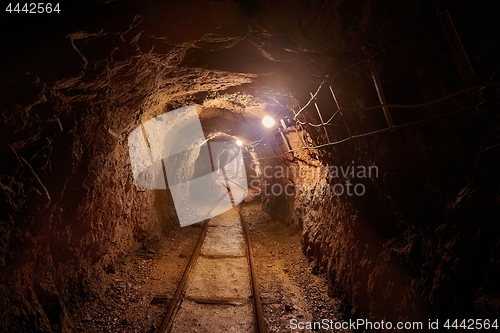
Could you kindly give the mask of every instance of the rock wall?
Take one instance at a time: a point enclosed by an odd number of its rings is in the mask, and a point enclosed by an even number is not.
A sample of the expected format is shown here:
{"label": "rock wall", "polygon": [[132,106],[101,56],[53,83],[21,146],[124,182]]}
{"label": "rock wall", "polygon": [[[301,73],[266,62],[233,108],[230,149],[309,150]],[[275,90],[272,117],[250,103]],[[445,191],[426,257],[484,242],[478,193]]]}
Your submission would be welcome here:
{"label": "rock wall", "polygon": [[[126,92],[110,91],[101,86],[86,83],[84,79],[64,80],[50,87],[40,83],[34,75],[25,74],[15,82],[17,96],[26,102],[26,91],[33,91],[32,103],[16,105],[12,111],[3,114],[4,135],[2,144],[6,148],[3,155],[7,162],[3,166],[1,182],[4,196],[2,211],[2,286],[3,314],[2,325],[12,331],[26,332],[37,329],[48,331],[70,331],[69,311],[80,301],[101,297],[100,289],[106,277],[105,272],[113,269],[116,259],[150,237],[158,237],[176,222],[164,193],[140,190],[136,187],[132,178],[126,138],[127,130],[136,124],[134,113],[139,115],[141,97],[137,96],[135,103],[123,101],[128,98]],[[114,116],[119,109],[120,115]]]}
{"label": "rock wall", "polygon": [[[495,318],[499,312],[498,288],[493,281],[499,277],[500,214],[498,197],[500,185],[497,173],[499,146],[497,91],[487,91],[484,95],[490,102],[486,108],[394,131],[349,141],[343,144],[318,150],[298,150],[281,158],[264,158],[260,162],[262,168],[268,167],[267,194],[263,195],[263,204],[274,219],[296,226],[302,233],[304,254],[311,260],[313,271],[327,275],[330,295],[341,299],[347,315],[376,321],[421,321],[426,323],[428,319]],[[301,146],[293,131],[288,135],[293,147]],[[283,193],[283,186],[292,185],[291,195]],[[343,174],[341,170],[354,167],[356,172]],[[309,138],[317,143],[321,139],[313,134]],[[365,171],[375,167],[370,175],[359,171]],[[283,177],[282,169],[291,170]],[[276,184],[276,191],[270,190]]]}
{"label": "rock wall", "polygon": [[[235,117],[220,114],[222,124],[236,119],[244,124],[250,108],[254,108],[250,138],[263,111],[284,115],[300,101],[304,102],[327,74],[333,75],[362,59],[361,45],[376,53],[395,43],[377,63],[388,100],[394,103],[417,103],[432,100],[464,87],[435,15],[444,3],[393,0],[385,4],[367,1],[260,1],[256,6],[247,1],[192,1],[181,3],[96,1],[73,6],[68,20],[54,21],[49,40],[37,40],[40,35],[20,22],[18,34],[2,33],[11,54],[2,66],[2,96],[0,235],[0,304],[2,329],[12,331],[71,331],[72,317],[83,302],[97,300],[106,281],[106,271],[112,272],[117,259],[145,242],[154,241],[177,222],[168,193],[136,189],[131,177],[126,137],[134,127],[158,114],[195,102],[239,114]],[[472,314],[486,316],[498,312],[498,240],[498,140],[498,91],[489,89],[486,107],[448,119],[355,141],[320,151],[302,151],[286,158],[266,161],[263,165],[291,165],[302,171],[303,177],[291,176],[279,181],[284,185],[324,187],[328,180],[315,170],[332,166],[378,165],[379,177],[359,180],[367,187],[363,196],[306,195],[265,197],[266,208],[274,216],[297,226],[303,232],[304,252],[314,263],[315,270],[326,272],[331,282],[331,293],[343,299],[346,312],[368,318],[406,318]],[[453,16],[480,83],[498,80],[498,37],[490,33],[498,30],[492,11],[484,13],[480,4],[471,8],[455,5]],[[342,107],[367,107],[378,103],[367,68],[330,77]],[[467,106],[467,99],[420,109],[415,113],[396,112],[395,122],[404,122]],[[364,112],[345,116],[356,131],[366,131],[384,123],[383,117]],[[310,127],[308,136],[312,144],[324,142],[323,134]]]}
{"label": "rock wall", "polygon": [[[172,58],[172,54],[144,54],[130,45],[138,41],[123,42],[112,34],[96,34],[76,33],[52,47],[62,52],[75,53],[80,60],[62,79],[58,74],[52,79],[45,73],[47,67],[31,63],[31,72],[20,74],[8,73],[2,87],[8,93],[2,102],[2,169],[0,181],[2,191],[0,235],[0,288],[1,330],[13,332],[45,331],[50,332],[72,332],[73,321],[86,302],[97,302],[102,296],[109,278],[106,274],[114,271],[122,258],[138,248],[159,240],[178,222],[171,198],[167,191],[139,189],[133,181],[127,142],[128,134],[142,122],[175,108],[197,102],[202,104],[206,96],[250,83],[250,75],[177,67],[182,59]],[[76,49],[65,48],[73,42]],[[172,53],[182,51],[182,45]]]}
{"label": "rock wall", "polygon": [[[482,91],[487,104],[476,108],[468,95],[416,109],[391,109],[393,121],[400,124],[434,116],[454,110],[464,110],[454,115],[418,125],[354,140],[339,145],[316,150],[299,150],[280,159],[269,159],[262,163],[275,169],[281,167],[300,170],[288,178],[268,179],[270,185],[292,183],[296,196],[264,196],[263,203],[276,219],[295,224],[302,232],[304,253],[312,262],[314,271],[325,273],[330,282],[330,294],[343,300],[347,315],[374,320],[408,321],[419,320],[425,323],[430,319],[495,318],[499,312],[498,288],[492,282],[498,275],[500,227],[498,194],[500,186],[496,171],[498,167],[498,90],[493,88]],[[409,22],[385,21],[395,35],[381,35],[382,23],[375,14],[379,10],[366,1],[356,15],[345,8],[336,24],[344,24],[340,38],[345,44],[335,44],[347,52],[342,56],[333,56],[335,60],[348,60],[347,54],[359,58],[355,48],[366,44],[371,52],[381,52],[374,60],[388,103],[416,104],[436,99],[461,89],[463,82],[443,33],[438,17],[442,7],[421,16],[413,31]],[[479,24],[479,10],[457,6],[449,9],[476,72],[478,82],[493,82],[499,79],[492,56],[499,51],[498,39],[487,37],[493,23],[487,17]],[[326,81],[336,91],[340,106],[346,108],[365,108],[379,103],[368,67],[356,66]],[[386,127],[382,112],[343,112],[353,135]],[[353,166],[378,167],[378,177],[361,178],[351,176],[329,179],[325,169]],[[363,184],[365,190],[362,196],[323,192],[326,188],[345,183]],[[310,145],[323,144],[327,141],[322,129],[309,127]],[[337,107],[320,94],[316,100],[327,119]],[[347,134],[340,121],[330,133],[330,139],[341,139]],[[313,109],[304,113],[308,122],[319,123]],[[394,36],[393,43],[383,40],[384,36]],[[319,20],[312,22],[310,28],[321,24]],[[357,28],[347,22],[359,22]],[[297,147],[304,145],[294,138]],[[303,106],[309,97],[303,97]]]}
{"label": "rock wall", "polygon": [[[279,212],[276,217],[295,223],[302,232],[304,253],[312,262],[313,270],[328,276],[331,295],[340,298],[348,315],[375,321],[421,321],[425,324],[430,319],[497,318],[499,311],[498,287],[492,282],[499,277],[500,221],[498,163],[498,89],[484,90],[487,106],[469,109],[467,100],[435,105],[427,109],[401,115],[401,109],[391,112],[401,123],[416,115],[427,117],[440,112],[467,107],[465,111],[448,117],[393,131],[358,139],[323,149],[298,151],[273,164],[300,170],[288,180],[298,189],[314,187],[312,193],[299,189],[294,197],[264,198],[269,212]],[[391,92],[391,79],[384,84],[392,98],[427,100],[437,97],[440,85],[446,91],[452,91],[459,77],[435,70],[436,80],[429,85],[420,84],[414,74],[409,74],[417,90],[409,90],[408,82],[400,80],[398,84],[416,95],[412,97]],[[366,73],[354,71],[359,80],[355,83],[344,81],[337,82],[337,89],[345,94],[341,103],[345,108],[378,104],[366,89],[368,80]],[[348,176],[328,179],[328,169],[350,166],[377,166],[378,175],[371,177]],[[372,129],[385,121],[366,113],[345,116],[349,124],[356,124],[358,133]],[[364,185],[363,195],[335,194],[324,192],[324,188],[347,183]],[[313,144],[323,144],[326,136],[314,127],[309,133]],[[406,70],[419,72],[433,68],[431,64],[423,65],[414,66]],[[390,75],[389,64],[382,59],[378,63],[384,74]],[[329,136],[334,139],[338,133],[331,131]],[[317,122],[313,115],[308,121]],[[347,93],[346,84],[352,89]]]}

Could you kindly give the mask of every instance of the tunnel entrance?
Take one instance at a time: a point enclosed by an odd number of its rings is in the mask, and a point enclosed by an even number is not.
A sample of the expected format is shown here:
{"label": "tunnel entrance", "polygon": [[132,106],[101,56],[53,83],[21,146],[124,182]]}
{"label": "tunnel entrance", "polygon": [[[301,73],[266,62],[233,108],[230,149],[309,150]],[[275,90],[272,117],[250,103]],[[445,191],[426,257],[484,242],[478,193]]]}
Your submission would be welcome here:
{"label": "tunnel entrance", "polygon": [[[158,331],[206,219],[234,214],[236,202],[253,242],[265,324],[270,331],[298,330],[325,317],[338,324],[352,320],[399,323],[445,323],[449,319],[470,318],[493,325],[500,312],[500,259],[499,92],[500,22],[488,6],[449,1],[272,0],[249,6],[247,1],[177,1],[93,0],[61,5],[59,13],[28,13],[21,8],[0,12],[0,22],[5,60],[0,65],[0,155],[0,331],[19,332]],[[244,295],[223,306],[239,311]],[[135,136],[132,155],[128,146],[131,133]],[[232,144],[241,141],[241,149]]]}

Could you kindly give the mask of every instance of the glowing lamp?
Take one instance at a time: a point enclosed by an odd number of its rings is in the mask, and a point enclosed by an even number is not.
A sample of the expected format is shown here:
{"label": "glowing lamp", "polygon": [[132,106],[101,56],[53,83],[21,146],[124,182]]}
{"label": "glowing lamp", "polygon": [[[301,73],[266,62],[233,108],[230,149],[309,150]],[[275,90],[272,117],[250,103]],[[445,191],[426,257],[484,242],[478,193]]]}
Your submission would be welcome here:
{"label": "glowing lamp", "polygon": [[268,116],[265,116],[262,121],[263,124],[266,128],[270,128],[274,126],[275,125],[275,121],[272,117]]}

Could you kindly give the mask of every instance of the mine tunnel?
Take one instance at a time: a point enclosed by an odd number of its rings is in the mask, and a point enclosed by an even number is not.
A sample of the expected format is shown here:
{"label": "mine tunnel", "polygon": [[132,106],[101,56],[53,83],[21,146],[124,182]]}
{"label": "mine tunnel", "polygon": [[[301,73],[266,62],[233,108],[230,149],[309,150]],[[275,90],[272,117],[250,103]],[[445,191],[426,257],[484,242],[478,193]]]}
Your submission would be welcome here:
{"label": "mine tunnel", "polygon": [[360,0],[187,0],[92,0],[67,3],[10,3],[1,12],[2,61],[1,68],[0,332],[428,332],[497,331],[500,324],[500,134],[499,130],[500,24],[490,3],[437,0],[391,0],[383,2]]}

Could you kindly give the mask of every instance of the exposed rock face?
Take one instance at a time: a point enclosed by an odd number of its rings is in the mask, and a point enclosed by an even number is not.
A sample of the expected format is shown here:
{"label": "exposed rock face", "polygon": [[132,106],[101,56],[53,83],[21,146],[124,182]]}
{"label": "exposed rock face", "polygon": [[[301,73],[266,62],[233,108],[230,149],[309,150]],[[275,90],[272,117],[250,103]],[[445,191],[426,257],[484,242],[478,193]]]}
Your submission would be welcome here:
{"label": "exposed rock face", "polygon": [[[138,190],[132,178],[126,138],[133,128],[159,114],[195,102],[203,108],[202,119],[208,136],[221,131],[251,141],[259,140],[258,118],[267,111],[280,116],[291,115],[290,109],[306,102],[327,74],[332,75],[363,58],[363,44],[374,54],[398,39],[399,43],[375,59],[389,103],[419,103],[441,97],[464,87],[435,15],[437,5],[418,1],[394,1],[384,4],[368,1],[281,1],[272,2],[190,1],[181,3],[96,1],[86,5],[74,5],[61,27],[53,26],[47,42],[34,41],[17,49],[2,66],[1,202],[0,245],[0,288],[1,328],[14,332],[47,331],[71,331],[73,318],[81,300],[98,299],[115,260],[143,243],[163,235],[178,222],[168,192]],[[296,224],[303,232],[304,252],[314,263],[315,269],[328,273],[332,293],[344,301],[346,312],[366,318],[411,319],[438,317],[486,317],[498,314],[499,244],[498,112],[498,92],[486,90],[487,107],[419,126],[361,139],[309,154],[304,150],[287,159],[262,161],[263,165],[294,165],[307,176],[283,180],[296,186],[328,183],[327,179],[307,172],[321,166],[376,165],[379,169],[378,177],[357,180],[367,186],[364,196],[268,196],[263,203],[274,216]],[[498,81],[498,37],[489,32],[499,28],[475,8],[455,8],[451,12],[480,82]],[[344,107],[364,107],[379,104],[367,67],[359,66],[328,81],[339,93],[339,103]],[[465,99],[392,115],[397,124],[468,106]],[[345,115],[353,130],[363,133],[385,123],[381,114],[361,112]],[[309,127],[309,138],[313,144],[325,143],[322,131]],[[320,97],[330,111],[335,109],[330,97]],[[11,41],[25,36],[9,32]],[[314,115],[307,115],[309,121],[317,121]]]}
{"label": "exposed rock face", "polygon": [[[420,164],[409,164],[391,169],[379,168],[379,178],[368,179],[349,179],[354,184],[364,184],[367,190],[362,197],[326,195],[313,197],[302,195],[295,198],[294,209],[298,224],[302,226],[304,243],[303,248],[306,255],[311,258],[317,271],[326,273],[330,279],[332,294],[344,299],[347,311],[362,318],[396,320],[426,320],[435,316],[440,318],[476,316],[491,317],[497,312],[496,288],[490,280],[498,274],[498,201],[490,200],[498,195],[498,177],[492,176],[488,185],[476,187],[477,191],[471,192],[471,187],[493,170],[487,171],[489,167],[497,168],[491,162],[490,150],[478,150],[476,164],[462,173],[443,171],[431,178],[424,173],[431,171]],[[349,147],[365,152],[354,157],[351,150],[334,150],[336,157],[329,160],[329,164],[347,165],[350,159],[355,158],[358,165],[383,164],[384,158],[372,156],[372,149],[367,143],[359,142]],[[448,188],[434,184],[438,180],[453,186],[464,183],[464,189],[455,189],[457,198],[438,197],[433,190]],[[317,173],[318,167],[301,165],[302,173]],[[399,134],[417,140],[414,130]],[[393,141],[392,137],[383,139],[391,149],[398,149],[386,140]],[[454,153],[457,157],[463,154],[459,147]],[[302,180],[296,179],[296,186],[303,186]],[[435,146],[426,146],[433,151]],[[447,144],[445,139],[439,145]],[[460,182],[457,177],[464,177]]]}
{"label": "exposed rock face", "polygon": [[[498,153],[498,139],[497,92],[490,90],[484,94],[490,108],[474,110],[468,98],[443,102],[418,110],[392,109],[393,122],[400,124],[467,107],[462,113],[418,126],[356,140],[308,154],[299,151],[281,161],[288,168],[299,170],[289,179],[270,179],[271,184],[291,182],[297,190],[295,198],[270,195],[264,200],[269,212],[277,218],[287,219],[292,215],[303,232],[304,252],[312,261],[316,271],[326,273],[330,280],[332,294],[344,300],[346,311],[352,315],[373,320],[420,320],[424,322],[431,318],[495,317],[498,312],[498,290],[490,281],[498,275],[499,203],[497,199],[499,188],[498,177],[492,174],[498,166],[493,160]],[[438,18],[430,15],[417,29],[375,59],[387,100],[391,103],[412,104],[436,99],[459,89],[462,81],[442,33]],[[367,67],[357,66],[329,81],[338,93],[339,104],[345,107],[365,107],[378,104]],[[495,81],[493,66],[486,70],[488,60],[478,62],[477,47],[481,42],[464,33],[470,25],[460,19],[456,24],[471,58],[480,82]],[[385,127],[382,113],[359,112],[346,114],[345,118],[353,134],[360,134]],[[378,166],[378,176],[358,179],[351,176],[325,181],[325,170],[353,165]],[[326,187],[345,182],[364,185],[365,191],[362,196],[334,195],[320,192]],[[386,46],[389,42],[370,34],[374,30],[358,29],[357,40]],[[311,127],[309,132],[313,144],[323,144],[327,140],[323,131]],[[346,134],[340,121],[335,131],[330,131],[330,139],[342,139]],[[271,159],[261,163],[277,169],[283,164]],[[489,29],[489,22],[480,27],[471,28],[475,33]],[[328,105],[325,97],[320,94],[317,99],[322,106]],[[455,9],[456,19],[464,16],[464,9]],[[319,123],[313,110],[308,121]],[[311,188],[319,194],[311,196],[305,189]],[[497,42],[487,53],[498,52]],[[480,181],[488,178],[488,184],[479,185]],[[330,109],[335,109],[330,95]],[[372,12],[367,5],[364,13]],[[477,17],[473,10],[470,17]],[[366,25],[369,19],[361,19]]]}

